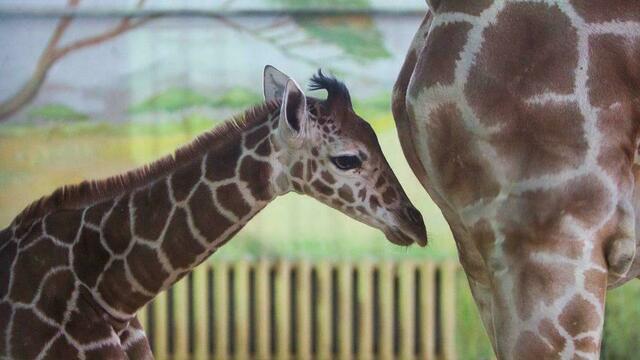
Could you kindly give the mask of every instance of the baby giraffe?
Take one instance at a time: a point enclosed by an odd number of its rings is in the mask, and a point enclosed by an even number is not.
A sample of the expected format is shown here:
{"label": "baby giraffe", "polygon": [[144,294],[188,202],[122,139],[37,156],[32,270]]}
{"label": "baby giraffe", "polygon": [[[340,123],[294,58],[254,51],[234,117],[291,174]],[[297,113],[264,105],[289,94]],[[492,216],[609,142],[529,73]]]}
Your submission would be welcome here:
{"label": "baby giraffe", "polygon": [[158,294],[179,280],[235,235],[247,222],[276,197],[292,191],[310,196],[366,224],[382,230],[393,244],[426,246],[426,231],[421,215],[411,204],[383,155],[372,128],[353,112],[348,91],[344,84],[319,72],[311,80],[311,90],[326,89],[327,100],[306,97],[296,82],[274,68],[267,65],[264,74],[265,103],[203,135],[174,154],[142,168],[104,180],[63,187],[29,206],[0,235],[0,358],[31,359],[86,359],[90,358],[129,359],[153,358],[146,337],[135,313]]}

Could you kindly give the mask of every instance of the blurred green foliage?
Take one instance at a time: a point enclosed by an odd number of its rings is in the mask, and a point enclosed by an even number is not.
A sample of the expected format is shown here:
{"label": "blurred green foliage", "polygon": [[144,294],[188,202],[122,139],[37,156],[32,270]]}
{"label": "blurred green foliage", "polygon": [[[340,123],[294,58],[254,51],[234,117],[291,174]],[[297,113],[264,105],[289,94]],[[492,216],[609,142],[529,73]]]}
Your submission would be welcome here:
{"label": "blurred green foliage", "polygon": [[[360,63],[391,57],[385,46],[382,34],[376,26],[371,17],[359,16],[323,18],[303,16],[295,16],[293,19],[307,35],[324,43],[336,46],[342,50],[350,59]],[[358,9],[365,9],[370,7],[370,0],[330,0],[321,2],[309,0],[270,0],[274,3],[288,9],[313,8],[324,8],[337,9],[341,8]]]}
{"label": "blurred green foliage", "polygon": [[604,338],[601,358],[614,360],[621,359],[637,359],[640,354],[640,333],[638,326],[640,319],[640,281],[635,279],[621,287],[608,292],[607,299],[605,321]]}
{"label": "blurred green foliage", "polygon": [[191,89],[173,88],[153,96],[137,105],[131,107],[130,112],[135,113],[154,112],[161,111],[172,112],[181,110],[185,108],[203,106],[208,105],[210,101],[208,98]]}
{"label": "blurred green foliage", "polygon": [[28,113],[28,117],[33,120],[57,121],[62,122],[66,121],[73,122],[85,121],[90,118],[86,115],[74,110],[69,106],[62,104],[47,104],[45,105],[32,107]]}
{"label": "blurred green foliage", "polygon": [[213,100],[210,104],[215,107],[219,107],[237,109],[243,109],[255,104],[261,103],[263,100],[262,95],[256,92],[243,88],[233,88],[226,92],[221,96]]}
{"label": "blurred green foliage", "polygon": [[315,19],[302,17],[295,20],[301,28],[312,37],[326,43],[334,45],[342,49],[347,56],[358,62],[366,62],[391,57],[384,44],[381,32],[375,26],[372,20],[368,18],[357,17],[349,18],[345,17],[326,19]]}
{"label": "blurred green foliage", "polygon": [[262,101],[261,95],[256,92],[248,90],[244,88],[233,88],[214,98],[206,96],[192,89],[178,88],[171,88],[153,96],[131,107],[130,112],[136,114],[151,112],[177,112],[186,109],[198,107],[227,108],[238,109],[242,109]]}

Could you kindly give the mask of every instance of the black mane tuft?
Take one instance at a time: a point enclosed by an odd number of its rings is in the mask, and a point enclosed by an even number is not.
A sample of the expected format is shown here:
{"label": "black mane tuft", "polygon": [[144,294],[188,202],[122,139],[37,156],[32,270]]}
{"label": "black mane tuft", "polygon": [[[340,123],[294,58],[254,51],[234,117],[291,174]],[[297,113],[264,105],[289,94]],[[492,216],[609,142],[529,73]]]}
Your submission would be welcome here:
{"label": "black mane tuft", "polygon": [[346,100],[349,105],[351,105],[351,100],[349,92],[345,84],[332,76],[328,76],[323,74],[321,69],[319,69],[316,75],[315,73],[310,80],[309,90],[313,91],[323,89],[327,91],[328,95],[328,100],[330,101],[337,98],[341,99]]}

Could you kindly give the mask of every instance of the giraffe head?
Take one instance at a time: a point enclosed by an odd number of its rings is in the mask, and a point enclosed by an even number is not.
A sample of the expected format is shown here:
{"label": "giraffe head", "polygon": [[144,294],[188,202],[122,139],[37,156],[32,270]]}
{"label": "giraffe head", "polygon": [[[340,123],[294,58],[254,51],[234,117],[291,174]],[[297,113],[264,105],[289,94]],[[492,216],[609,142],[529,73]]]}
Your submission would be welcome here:
{"label": "giraffe head", "polygon": [[375,134],[370,125],[353,111],[349,93],[345,85],[334,78],[323,75],[321,71],[311,79],[311,90],[325,89],[328,95],[325,100],[307,97],[295,81],[273,67],[267,65],[264,72],[264,93],[266,101],[280,103],[280,114],[276,122],[273,135],[279,146],[277,162],[280,169],[275,181],[280,193],[291,191],[311,196],[357,220],[381,230],[391,242],[400,245],[409,245],[415,242],[423,247],[427,242],[425,226],[420,212],[412,205],[384,156]]}

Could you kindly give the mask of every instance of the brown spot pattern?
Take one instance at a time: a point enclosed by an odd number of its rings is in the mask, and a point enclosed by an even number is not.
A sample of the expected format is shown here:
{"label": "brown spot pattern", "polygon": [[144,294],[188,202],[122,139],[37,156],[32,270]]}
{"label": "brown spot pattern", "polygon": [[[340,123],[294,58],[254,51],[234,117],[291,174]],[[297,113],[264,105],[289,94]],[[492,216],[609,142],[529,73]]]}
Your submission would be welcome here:
{"label": "brown spot pattern", "polygon": [[68,251],[64,248],[55,245],[50,238],[45,238],[19,254],[14,269],[14,273],[21,275],[13,281],[9,294],[10,298],[16,302],[30,303],[34,298],[38,290],[37,285],[40,284],[46,274],[51,268],[59,266],[68,265]]}
{"label": "brown spot pattern", "polygon": [[134,219],[135,224],[134,229],[134,234],[145,239],[152,240],[158,239],[168,219],[172,206],[168,194],[168,188],[165,181],[158,181],[149,188],[136,192],[133,199],[134,205]]}
{"label": "brown spot pattern", "polygon": [[331,185],[336,183],[336,181],[332,174],[325,170],[321,172],[321,176],[322,180]]}
{"label": "brown spot pattern", "polygon": [[270,178],[272,169],[269,163],[262,161],[256,160],[248,156],[243,159],[240,168],[240,180],[244,181],[249,183],[252,194],[257,200],[266,201],[271,200],[272,196],[270,193]]}
{"label": "brown spot pattern", "polygon": [[482,11],[488,8],[493,2],[492,0],[476,0],[472,1],[464,0],[447,0],[443,2],[438,2],[442,5],[438,9],[438,13],[449,12],[460,12],[475,16],[480,15]]}
{"label": "brown spot pattern", "polygon": [[603,110],[599,112],[598,129],[603,137],[598,158],[598,163],[617,183],[620,189],[625,189],[630,187],[633,181],[630,169],[633,165],[636,149],[635,140],[635,136],[638,132],[638,123],[634,114],[632,106],[625,104],[618,109],[612,110]]}
{"label": "brown spot pattern", "polygon": [[253,131],[246,136],[244,146],[248,149],[252,149],[262,140],[268,137],[271,130],[268,126],[262,126],[257,129]]}
{"label": "brown spot pattern", "polygon": [[106,268],[98,286],[98,290],[105,301],[111,306],[121,311],[129,313],[133,313],[138,310],[138,306],[152,299],[133,290],[130,284],[126,279],[124,264],[124,260],[115,260]]}
{"label": "brown spot pattern", "polygon": [[383,202],[388,205],[392,204],[397,198],[397,194],[395,190],[393,188],[389,187],[382,193]]}
{"label": "brown spot pattern", "polygon": [[330,187],[318,179],[313,181],[311,185],[312,185],[315,190],[316,190],[321,194],[325,195],[326,196],[330,196],[334,194],[334,190]]}
{"label": "brown spot pattern", "polygon": [[235,175],[236,164],[242,152],[242,150],[239,143],[229,143],[223,149],[218,149],[214,152],[209,152],[206,161],[206,177],[211,181],[218,181],[234,177]]}
{"label": "brown spot pattern", "polygon": [[603,301],[606,293],[607,275],[603,272],[596,270],[589,270],[584,273],[585,280],[584,281],[584,286],[586,290],[596,296],[595,297]]}
{"label": "brown spot pattern", "polygon": [[66,359],[73,359],[78,358],[79,353],[77,349],[68,342],[64,336],[60,336],[51,346],[47,352],[47,356],[44,358],[45,360]]}
{"label": "brown spot pattern", "polygon": [[155,251],[143,245],[135,244],[126,259],[129,269],[136,280],[146,289],[153,292],[159,291],[164,281],[169,275],[163,268]]}
{"label": "brown spot pattern", "polygon": [[512,123],[508,124],[502,131],[492,137],[491,143],[505,161],[507,172],[513,180],[520,180],[556,172],[562,169],[577,167],[583,163],[588,149],[588,144],[582,126],[584,119],[577,106],[578,105],[559,105],[533,106],[521,109]]}
{"label": "brown spot pattern", "polygon": [[67,303],[71,296],[75,288],[75,277],[70,271],[64,270],[48,277],[42,288],[38,301],[37,306],[42,312],[59,323],[62,323],[64,318],[64,314],[67,308]]}
{"label": "brown spot pattern", "polygon": [[208,187],[203,184],[201,184],[196,191],[190,201],[189,205],[195,226],[199,230],[202,235],[206,237],[209,242],[215,241],[224,231],[234,224],[216,210],[212,200],[212,195]]}
{"label": "brown spot pattern", "polygon": [[[640,86],[640,40],[627,40],[620,36],[607,34],[590,37],[589,41],[590,53],[589,79],[588,83],[589,91],[589,99],[592,105],[602,108],[607,108],[617,101],[627,104],[633,103],[637,97],[637,90]],[[636,3],[635,7],[640,9]]]}
{"label": "brown spot pattern", "polygon": [[542,264],[534,261],[524,260],[526,261],[520,268],[517,273],[515,292],[516,305],[518,310],[518,314],[522,320],[528,320],[540,301],[549,306],[565,291],[565,284],[574,283],[573,270],[571,266],[551,264]]}
{"label": "brown spot pattern", "polygon": [[519,335],[517,342],[512,354],[508,357],[526,360],[553,359],[557,358],[559,349],[557,351],[551,348],[536,334],[530,331],[525,331]]}
{"label": "brown spot pattern", "polygon": [[12,242],[0,250],[0,264],[5,264],[2,271],[0,271],[0,298],[4,297],[8,291],[9,280],[11,273],[9,270],[10,263],[11,265],[15,259],[17,252],[17,246],[15,242]]}
{"label": "brown spot pattern", "polygon": [[303,172],[304,170],[302,162],[298,161],[293,166],[291,170],[291,175],[295,178],[299,178],[297,179],[303,180]]}
{"label": "brown spot pattern", "polygon": [[61,210],[63,211],[58,211],[49,215],[45,219],[45,229],[48,234],[61,241],[68,243],[72,243],[75,239],[80,227],[82,214],[80,210]]}
{"label": "brown spot pattern", "polygon": [[166,232],[162,244],[162,248],[169,259],[171,265],[175,268],[186,268],[195,261],[196,257],[204,252],[205,248],[194,238],[189,229],[186,210],[178,207],[174,213]]}
{"label": "brown spot pattern", "polygon": [[192,162],[177,169],[171,177],[171,185],[174,197],[176,201],[184,201],[190,192],[198,183],[201,177],[201,168],[200,161],[192,161]]}
{"label": "brown spot pattern", "polygon": [[56,334],[57,329],[45,323],[29,310],[23,309],[16,309],[13,322],[14,324],[11,339],[11,347],[12,353],[10,357],[21,359],[34,359],[47,342]]}
{"label": "brown spot pattern", "polygon": [[380,207],[380,204],[376,196],[372,195],[371,195],[369,199],[369,205],[372,211],[375,212],[376,212],[378,207]]}
{"label": "brown spot pattern", "polygon": [[269,140],[270,139],[265,139],[256,149],[255,151],[257,155],[266,157],[266,156],[270,155],[271,151],[271,144]]}
{"label": "brown spot pattern", "polygon": [[550,320],[546,319],[541,321],[538,327],[541,336],[545,338],[555,349],[563,349],[566,341],[563,337],[555,327],[553,323]]}
{"label": "brown spot pattern", "polygon": [[113,205],[113,200],[109,200],[93,205],[86,211],[84,221],[94,225],[100,225],[102,219],[104,215]]}
{"label": "brown spot pattern", "polygon": [[90,287],[94,286],[99,275],[103,270],[109,259],[109,253],[101,246],[99,233],[84,227],[80,239],[73,247],[73,264],[74,272],[78,277],[86,286]]}
{"label": "brown spot pattern", "polygon": [[596,329],[600,322],[597,310],[593,305],[580,296],[577,296],[572,299],[570,303],[565,306],[564,310],[560,316],[559,321],[561,325],[567,332],[573,336],[577,336],[578,334]]}
{"label": "brown spot pattern", "polygon": [[227,185],[221,186],[216,189],[216,197],[218,201],[225,209],[229,210],[234,213],[237,217],[242,218],[248,214],[251,210],[251,208],[247,202],[245,201],[243,196],[236,184],[229,184]]}
{"label": "brown spot pattern", "polygon": [[465,128],[459,111],[452,103],[441,107],[431,114],[431,119],[427,125],[427,133],[430,137],[429,148],[435,166],[439,169],[441,185],[445,192],[451,195],[452,202],[457,205],[462,206],[470,204],[481,198],[493,198],[499,193],[499,185],[490,172],[490,167],[487,161],[479,156],[480,152],[477,148],[471,134]]}
{"label": "brown spot pattern", "polygon": [[427,88],[437,84],[445,85],[449,85],[453,83],[455,79],[455,67],[451,65],[455,63],[459,58],[459,54],[466,42],[468,32],[471,28],[471,24],[463,23],[454,23],[443,25],[431,30],[427,39],[427,43],[422,52],[416,65],[419,70],[414,73],[415,81]]}
{"label": "brown spot pattern", "polygon": [[113,209],[102,230],[104,239],[110,250],[116,254],[121,254],[125,251],[131,240],[131,229],[129,209],[129,195],[122,198]]}
{"label": "brown spot pattern", "polygon": [[353,203],[355,200],[353,194],[353,193],[350,187],[346,185],[344,185],[338,190],[338,194],[340,198],[349,203]]}
{"label": "brown spot pattern", "polygon": [[[5,339],[7,335],[7,328],[11,317],[12,309],[10,305],[6,302],[0,302],[0,339]],[[0,341],[0,354],[6,354],[5,341]]]}
{"label": "brown spot pattern", "polygon": [[578,57],[576,48],[577,35],[568,18],[555,6],[549,6],[539,3],[509,3],[498,16],[496,22],[485,30],[483,34],[485,42],[470,73],[466,89],[467,96],[482,121],[491,122],[513,118],[513,113],[521,100],[546,92],[569,94],[573,92],[574,80],[573,76]]}
{"label": "brown spot pattern", "polygon": [[637,1],[619,0],[570,0],[571,4],[575,7],[576,11],[585,21],[597,23],[598,22],[621,21],[640,21],[640,5]]}

